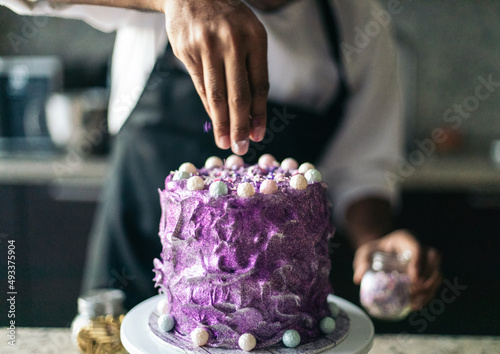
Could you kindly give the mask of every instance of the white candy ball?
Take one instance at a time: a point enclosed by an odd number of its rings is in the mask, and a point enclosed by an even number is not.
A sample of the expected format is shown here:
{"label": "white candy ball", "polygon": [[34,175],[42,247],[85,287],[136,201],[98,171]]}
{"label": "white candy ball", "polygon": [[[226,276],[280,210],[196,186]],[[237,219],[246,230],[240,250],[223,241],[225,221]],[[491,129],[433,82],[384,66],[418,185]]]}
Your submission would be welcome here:
{"label": "white candy ball", "polygon": [[301,173],[303,174],[305,173],[309,170],[311,169],[315,169],[315,166],[312,164],[307,162],[302,164],[301,164],[298,170],[300,174]]}
{"label": "white candy ball", "polygon": [[238,343],[240,348],[245,351],[250,351],[255,348],[256,344],[256,339],[252,334],[246,333],[239,337],[239,339]]}
{"label": "white candy ball", "polygon": [[244,164],[243,158],[240,156],[236,155],[232,154],[234,155],[231,155],[226,159],[225,166],[230,169],[237,169],[243,166]]}
{"label": "white candy ball", "polygon": [[187,189],[192,191],[205,189],[204,188],[204,179],[198,176],[192,176],[194,177],[190,177],[187,182]]}
{"label": "white candy ball", "polygon": [[278,164],[274,156],[270,154],[264,154],[259,158],[258,163],[259,167],[263,169],[269,168],[275,166],[276,166],[277,168]]}
{"label": "white candy ball", "polygon": [[203,328],[197,328],[191,332],[191,337],[192,341],[195,346],[202,346],[206,345],[209,339],[209,333]]}
{"label": "white candy ball", "polygon": [[269,180],[264,180],[260,186],[260,192],[263,194],[273,194],[277,192],[278,191],[278,187],[276,181],[268,179]]}
{"label": "white candy ball", "polygon": [[308,184],[307,180],[306,179],[303,175],[299,174],[297,174],[290,179],[290,186],[295,189],[300,190],[306,189]]}
{"label": "white candy ball", "polygon": [[297,169],[298,167],[298,163],[295,159],[291,158],[287,158],[282,161],[281,166],[284,170],[288,170]]}
{"label": "white candy ball", "polygon": [[210,168],[221,167],[223,166],[223,162],[222,159],[216,156],[212,156],[207,159],[205,163],[205,168],[210,169]]}
{"label": "white candy ball", "polygon": [[239,197],[249,197],[254,195],[255,194],[255,190],[253,185],[251,183],[247,182],[244,182],[239,184],[237,189],[237,193]]}
{"label": "white candy ball", "polygon": [[320,182],[322,181],[322,177],[320,172],[318,170],[314,169],[310,169],[305,172],[304,177],[307,179],[308,183]]}
{"label": "white candy ball", "polygon": [[165,314],[169,312],[169,303],[168,299],[164,298],[162,298],[162,299],[158,301],[156,308],[158,314],[160,315]]}
{"label": "white candy ball", "polygon": [[188,162],[185,163],[184,163],[179,167],[179,171],[183,171],[188,172],[192,174],[196,173],[197,172],[197,168],[192,163]]}
{"label": "white candy ball", "polygon": [[162,314],[158,319],[158,326],[161,332],[167,332],[172,331],[175,325],[175,321],[174,317],[169,314]]}

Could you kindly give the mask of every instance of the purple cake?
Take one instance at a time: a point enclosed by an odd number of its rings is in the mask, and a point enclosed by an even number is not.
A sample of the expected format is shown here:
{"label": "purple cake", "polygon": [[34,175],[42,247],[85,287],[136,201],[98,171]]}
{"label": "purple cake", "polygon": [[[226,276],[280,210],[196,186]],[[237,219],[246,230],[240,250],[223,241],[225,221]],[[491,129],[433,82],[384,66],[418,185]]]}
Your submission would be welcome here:
{"label": "purple cake", "polygon": [[297,334],[301,344],[317,340],[325,330],[322,321],[331,315],[326,299],[332,291],[329,281],[330,262],[327,243],[333,234],[333,227],[330,220],[330,203],[327,198],[327,185],[321,181],[321,174],[306,162],[299,167],[294,159],[286,159],[280,164],[270,155],[263,155],[257,165],[247,166],[239,156],[232,155],[224,162],[216,157],[209,158],[204,168],[198,169],[188,162],[166,178],[165,190],[159,190],[162,212],[159,235],[163,246],[160,260],[154,259],[156,285],[166,300],[163,312],[167,314],[170,328],[176,335],[197,345],[248,350],[268,347],[285,341],[284,334]]}

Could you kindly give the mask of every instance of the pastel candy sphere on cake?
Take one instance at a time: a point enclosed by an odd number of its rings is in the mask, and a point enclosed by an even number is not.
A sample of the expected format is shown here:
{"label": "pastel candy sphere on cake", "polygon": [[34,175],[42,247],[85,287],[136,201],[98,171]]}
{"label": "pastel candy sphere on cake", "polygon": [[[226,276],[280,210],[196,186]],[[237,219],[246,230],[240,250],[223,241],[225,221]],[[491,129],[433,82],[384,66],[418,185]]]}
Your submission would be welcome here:
{"label": "pastel candy sphere on cake", "polygon": [[307,162],[302,164],[301,164],[298,169],[299,173],[305,174],[308,170],[313,169],[315,169],[315,166],[312,164]]}
{"label": "pastel candy sphere on cake", "polygon": [[233,154],[228,157],[225,162],[225,166],[230,169],[237,169],[245,165],[242,157]]}
{"label": "pastel candy sphere on cake", "polygon": [[202,178],[198,176],[193,176],[189,178],[187,182],[187,189],[193,191],[200,190],[204,189],[204,182]]}
{"label": "pastel candy sphere on cake", "polygon": [[322,181],[322,177],[320,172],[318,170],[314,169],[310,169],[305,172],[304,176],[308,182],[309,183],[320,182]]}
{"label": "pastel candy sphere on cake", "polygon": [[168,332],[172,330],[173,329],[175,325],[175,321],[173,317],[169,314],[162,314],[158,319],[158,326],[161,332]]}
{"label": "pastel candy sphere on cake", "polygon": [[265,154],[261,156],[258,161],[258,166],[263,169],[272,168],[270,167],[275,167],[279,166],[279,165],[274,156],[270,154]]}
{"label": "pastel candy sphere on cake", "polygon": [[209,339],[209,333],[203,328],[195,328],[191,333],[191,339],[194,345],[199,347],[202,346],[206,345]]}
{"label": "pastel candy sphere on cake", "polygon": [[244,351],[250,351],[255,348],[256,344],[256,339],[253,335],[249,333],[245,333],[239,337],[238,343],[240,348]]}
{"label": "pastel candy sphere on cake", "polygon": [[267,179],[262,182],[260,186],[260,193],[265,194],[273,194],[277,192],[278,190],[277,182],[271,179]]}
{"label": "pastel candy sphere on cake", "polygon": [[307,188],[308,183],[306,179],[303,175],[299,174],[297,174],[290,179],[290,185],[293,189],[302,190]]}
{"label": "pastel candy sphere on cake", "polygon": [[156,308],[158,314],[160,315],[168,313],[169,311],[170,305],[169,307],[169,302],[166,298],[162,298],[162,299],[158,301]]}
{"label": "pastel candy sphere on cake", "polygon": [[212,156],[208,158],[205,163],[205,168],[209,169],[212,168],[219,168],[223,166],[223,160],[216,156]]}
{"label": "pastel candy sphere on cake", "polygon": [[301,340],[299,332],[295,330],[286,330],[283,336],[283,344],[287,347],[292,348],[296,347],[300,344],[300,340]]}
{"label": "pastel candy sphere on cake", "polygon": [[188,172],[192,174],[196,173],[197,172],[197,168],[191,163],[189,162],[185,162],[187,163],[183,163],[179,168],[179,171],[183,171]]}
{"label": "pastel candy sphere on cake", "polygon": [[238,185],[237,191],[237,195],[241,197],[250,197],[254,195],[255,195],[255,190],[252,184],[248,182],[243,182]]}
{"label": "pastel candy sphere on cake", "polygon": [[215,181],[210,185],[209,192],[212,197],[222,196],[223,195],[227,195],[228,193],[228,188],[226,184],[224,182],[220,181]]}
{"label": "pastel candy sphere on cake", "polygon": [[281,163],[281,168],[285,170],[294,170],[298,169],[298,163],[295,159],[291,158],[285,158]]}
{"label": "pastel candy sphere on cake", "polygon": [[173,177],[173,180],[176,181],[184,179],[188,179],[191,175],[189,172],[185,171],[176,171]]}
{"label": "pastel candy sphere on cake", "polygon": [[340,309],[338,305],[332,302],[330,302],[329,305],[329,307],[332,317],[335,318],[339,315]]}

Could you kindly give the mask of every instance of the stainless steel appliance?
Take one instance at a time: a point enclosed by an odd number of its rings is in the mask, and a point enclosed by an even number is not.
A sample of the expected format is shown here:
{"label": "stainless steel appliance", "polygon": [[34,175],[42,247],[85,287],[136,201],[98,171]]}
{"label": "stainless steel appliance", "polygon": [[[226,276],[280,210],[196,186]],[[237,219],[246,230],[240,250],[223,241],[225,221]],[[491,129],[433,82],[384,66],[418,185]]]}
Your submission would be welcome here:
{"label": "stainless steel appliance", "polygon": [[62,65],[59,59],[55,57],[14,57],[0,57],[0,154],[9,154],[23,152],[50,152],[56,149],[50,138],[45,113],[45,103],[51,92],[62,90]]}

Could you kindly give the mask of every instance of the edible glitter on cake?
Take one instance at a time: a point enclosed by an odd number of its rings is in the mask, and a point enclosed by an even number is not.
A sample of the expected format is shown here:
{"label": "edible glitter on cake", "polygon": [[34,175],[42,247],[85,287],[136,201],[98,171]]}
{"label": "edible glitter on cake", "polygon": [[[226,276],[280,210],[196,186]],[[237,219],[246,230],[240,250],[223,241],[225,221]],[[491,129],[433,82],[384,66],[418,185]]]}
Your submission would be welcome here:
{"label": "edible glitter on cake", "polygon": [[[226,167],[200,168],[197,173],[209,185],[219,181],[227,185],[229,192],[225,195],[211,196],[208,189],[193,191],[187,189],[187,179],[173,181],[174,172],[166,178],[166,188],[160,192],[162,215],[159,233],[163,247],[161,258],[154,261],[156,286],[171,300],[171,315],[176,319],[175,334],[188,341],[195,328],[203,327],[210,331],[208,346],[238,349],[240,336],[248,332],[256,338],[256,348],[264,348],[281,342],[285,331],[292,329],[299,331],[301,343],[311,342],[321,336],[319,321],[330,314],[326,299],[332,291],[329,281],[330,261],[327,241],[334,235],[330,219],[330,204],[327,198],[326,183],[318,182],[307,185],[302,191],[290,187],[291,172],[280,167],[262,168],[257,165],[236,167],[232,164]],[[255,194],[251,198],[238,196],[237,189],[240,183],[250,181],[255,187]],[[269,179],[271,172],[278,189],[273,195],[260,193],[260,185]]]}

